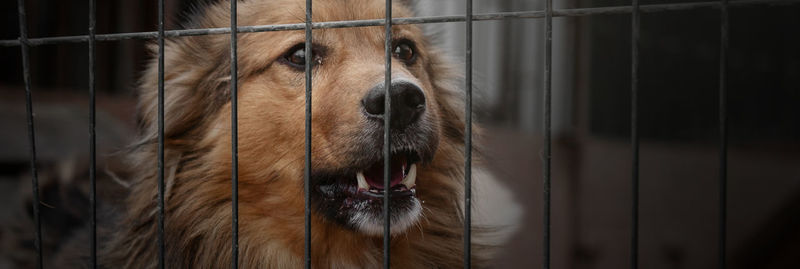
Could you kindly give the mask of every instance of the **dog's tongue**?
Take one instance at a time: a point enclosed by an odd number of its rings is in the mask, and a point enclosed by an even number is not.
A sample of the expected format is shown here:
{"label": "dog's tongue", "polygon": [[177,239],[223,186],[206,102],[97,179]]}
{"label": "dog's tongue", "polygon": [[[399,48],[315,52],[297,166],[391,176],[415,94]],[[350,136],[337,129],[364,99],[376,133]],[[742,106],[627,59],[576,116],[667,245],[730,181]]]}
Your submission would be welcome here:
{"label": "dog's tongue", "polygon": [[[384,189],[384,162],[382,159],[364,171],[364,175],[365,179],[370,186],[379,189]],[[391,176],[390,180],[391,188],[399,184],[403,179],[407,164],[407,160],[405,156],[393,156],[391,161],[390,176]]]}

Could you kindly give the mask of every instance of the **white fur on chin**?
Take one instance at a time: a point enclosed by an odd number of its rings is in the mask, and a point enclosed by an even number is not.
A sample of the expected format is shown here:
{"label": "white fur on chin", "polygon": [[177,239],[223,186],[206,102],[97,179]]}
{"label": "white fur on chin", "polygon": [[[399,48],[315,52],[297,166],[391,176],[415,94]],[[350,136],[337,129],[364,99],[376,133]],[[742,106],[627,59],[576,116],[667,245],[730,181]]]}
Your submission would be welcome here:
{"label": "white fur on chin", "polygon": [[[373,214],[364,210],[368,202],[369,201],[362,201],[355,205],[356,213],[350,217],[350,223],[356,227],[361,232],[370,235],[378,236],[383,234],[384,230],[384,218],[382,214]],[[413,203],[409,208],[401,209],[403,213],[391,216],[391,224],[390,231],[392,235],[396,235],[405,231],[419,220],[422,210],[422,206],[419,200],[415,196],[413,199]]]}

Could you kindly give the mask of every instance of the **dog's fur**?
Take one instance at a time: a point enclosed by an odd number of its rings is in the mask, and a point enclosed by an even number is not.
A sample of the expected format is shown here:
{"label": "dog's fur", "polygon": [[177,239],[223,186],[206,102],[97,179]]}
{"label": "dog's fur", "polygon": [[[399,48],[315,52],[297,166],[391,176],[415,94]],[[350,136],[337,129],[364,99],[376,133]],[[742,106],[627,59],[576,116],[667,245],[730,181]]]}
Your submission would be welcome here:
{"label": "dog's fur", "polygon": [[[165,47],[165,228],[166,262],[167,268],[222,268],[230,266],[232,245],[230,55],[229,34],[167,39]],[[240,34],[238,38],[239,240],[239,264],[244,268],[298,268],[303,264],[304,240],[304,74],[278,62],[288,49],[304,40],[303,30]],[[412,78],[425,92],[431,131],[437,140],[430,160],[420,167],[416,195],[422,203],[422,216],[409,228],[392,235],[391,262],[394,268],[454,268],[462,266],[464,118],[463,95],[458,87],[456,73],[414,24],[393,26],[393,35],[416,41],[418,60],[413,66],[394,60],[393,75]],[[314,30],[314,42],[326,46],[328,56],[317,64],[313,73],[312,162],[314,171],[335,170],[355,163],[354,149],[361,147],[357,130],[364,128],[359,104],[366,91],[384,79],[384,26]],[[109,268],[153,268],[158,261],[157,234],[157,135],[157,61],[151,61],[139,85],[141,138],[129,156],[134,174],[123,215],[99,254],[102,265]],[[311,255],[315,268],[376,268],[382,265],[382,237],[338,224],[313,210],[311,220]],[[304,22],[304,0],[248,0],[238,2],[239,26]],[[384,2],[377,0],[314,0],[313,20],[317,22],[384,18]],[[205,5],[193,16],[189,28],[229,27],[229,2]],[[410,17],[412,11],[402,3],[396,3],[392,10],[395,17]],[[473,265],[480,266],[484,260],[482,247],[475,243]]]}

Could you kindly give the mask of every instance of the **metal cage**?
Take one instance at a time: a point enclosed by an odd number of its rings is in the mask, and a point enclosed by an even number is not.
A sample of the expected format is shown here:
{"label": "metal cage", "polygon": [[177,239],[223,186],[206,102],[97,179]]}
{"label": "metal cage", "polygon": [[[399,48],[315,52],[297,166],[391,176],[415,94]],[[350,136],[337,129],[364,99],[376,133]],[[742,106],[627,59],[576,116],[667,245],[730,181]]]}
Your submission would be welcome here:
{"label": "metal cage", "polygon": [[[33,190],[33,214],[36,227],[35,246],[37,253],[37,267],[42,268],[41,226],[36,158],[36,147],[29,61],[29,47],[36,46],[75,43],[87,44],[89,52],[89,136],[90,166],[91,244],[90,267],[97,268],[96,208],[95,89],[95,44],[100,42],[134,39],[158,40],[158,235],[159,267],[164,268],[164,53],[164,38],[171,37],[226,34],[231,36],[231,64],[232,166],[232,252],[233,260],[231,267],[238,268],[238,223],[237,60],[237,34],[276,31],[305,30],[305,51],[311,51],[313,29],[377,26],[385,26],[385,83],[389,86],[391,78],[391,25],[466,22],[465,87],[466,95],[465,164],[465,208],[471,208],[472,86],[472,21],[501,20],[514,18],[533,19],[544,19],[544,84],[544,136],[542,192],[544,196],[543,227],[543,268],[550,268],[551,198],[551,119],[552,21],[553,17],[575,17],[614,14],[631,14],[631,116],[631,131],[632,180],[630,263],[630,268],[638,268],[639,216],[639,168],[638,97],[640,18],[642,13],[648,13],[703,9],[718,9],[720,13],[718,115],[719,171],[718,260],[719,268],[726,268],[727,146],[727,70],[729,39],[729,9],[759,5],[772,5],[799,4],[797,0],[727,0],[687,3],[640,5],[639,0],[632,0],[632,5],[589,8],[553,9],[553,0],[545,0],[545,10],[473,14],[472,0],[466,0],[465,15],[392,18],[391,0],[386,0],[386,19],[321,22],[312,22],[312,0],[306,0],[306,23],[271,25],[237,26],[237,1],[230,1],[231,19],[229,28],[192,29],[164,31],[164,0],[158,0],[158,31],[95,34],[96,15],[95,0],[89,0],[89,16],[88,35],[29,38],[26,23],[25,0],[18,0],[20,37],[15,40],[0,40],[0,46],[8,47],[19,46],[21,50],[23,74],[26,96],[27,127]],[[305,268],[311,268],[310,214],[311,128],[311,79],[312,57],[306,57],[305,74],[306,85],[305,128],[305,249],[304,256]],[[390,93],[385,86],[384,149],[384,184],[389,186],[390,172]],[[383,203],[384,226],[383,247],[384,268],[390,268],[390,235],[389,200],[386,194]],[[464,268],[471,268],[471,210],[464,210]]]}

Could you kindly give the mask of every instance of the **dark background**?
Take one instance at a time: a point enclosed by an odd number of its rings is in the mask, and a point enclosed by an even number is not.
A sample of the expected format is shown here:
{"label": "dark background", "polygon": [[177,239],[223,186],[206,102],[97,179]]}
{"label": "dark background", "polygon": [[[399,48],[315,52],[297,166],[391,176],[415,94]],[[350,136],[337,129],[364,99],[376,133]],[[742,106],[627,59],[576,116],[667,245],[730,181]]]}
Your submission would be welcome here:
{"label": "dark background", "polygon": [[[639,133],[641,137],[640,178],[640,265],[644,268],[711,268],[717,265],[719,130],[718,115],[720,10],[707,8],[699,10],[641,14]],[[731,7],[728,82],[729,151],[728,158],[728,262],[730,268],[794,268],[800,265],[800,137],[800,4],[781,6]],[[564,25],[571,45],[566,57],[554,57],[554,64],[573,66],[557,76],[573,82],[565,87],[554,85],[554,91],[569,92],[567,105],[553,108],[558,127],[554,133],[553,164],[553,268],[621,268],[629,266],[631,167],[630,122],[631,53],[630,14],[572,18],[554,18],[555,23]],[[492,167],[524,210],[516,233],[495,263],[498,268],[528,268],[541,266],[541,127],[530,128],[526,107],[541,111],[541,81],[534,80],[534,86],[524,83],[525,72],[541,70],[541,57],[519,58],[527,51],[544,51],[540,32],[518,32],[524,27],[543,29],[543,19],[492,22],[504,29],[497,38],[481,38],[484,33],[476,29],[475,38],[504,53],[492,60],[504,74],[498,82],[483,83],[480,90],[500,96],[481,107],[479,119],[490,131],[486,142]],[[33,46],[30,54],[37,141],[43,191],[87,183],[81,176],[88,151],[87,44]],[[97,43],[98,143],[101,161],[123,147],[134,133],[135,82],[148,58],[145,41],[129,40]],[[20,52],[19,47],[0,47],[0,187],[3,191],[1,217],[7,224],[31,208],[17,204],[31,198]],[[27,3],[29,37],[86,35],[88,8],[85,2],[32,0]],[[97,1],[97,33],[156,31],[157,22],[155,1]],[[70,235],[58,233],[66,226],[77,227],[88,212],[80,195],[43,194],[45,221],[52,220],[59,225],[45,223],[45,240],[52,241],[45,253],[58,249],[60,240]],[[19,29],[15,1],[0,2],[0,40],[17,39]],[[542,2],[504,1],[476,1],[479,12],[543,9]],[[4,253],[19,251],[31,245],[7,243],[31,235],[30,225],[17,225],[17,230],[4,230],[0,235]],[[167,1],[167,29],[178,29],[193,1]],[[556,4],[556,8],[629,5],[629,1],[603,0],[579,0]],[[15,254],[0,263],[0,268],[20,266],[30,256]],[[642,1],[642,5],[675,1]],[[486,60],[475,60],[477,65],[490,65]],[[440,1],[436,5],[450,5],[451,1]],[[475,49],[476,59],[485,51]],[[485,11],[479,3],[491,3]]]}

